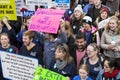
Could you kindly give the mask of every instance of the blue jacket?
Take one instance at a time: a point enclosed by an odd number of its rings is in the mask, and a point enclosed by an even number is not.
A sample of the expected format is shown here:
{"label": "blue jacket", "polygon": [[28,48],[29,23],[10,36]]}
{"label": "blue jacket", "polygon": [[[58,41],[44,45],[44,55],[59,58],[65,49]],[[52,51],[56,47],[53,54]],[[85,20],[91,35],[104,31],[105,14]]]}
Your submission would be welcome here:
{"label": "blue jacket", "polygon": [[41,38],[39,39],[43,39],[40,41],[43,41],[44,45],[43,43],[44,47],[44,54],[43,52],[44,57],[44,59],[43,57],[45,67],[48,69],[50,68],[50,65],[51,61],[55,60],[55,46],[58,44],[62,43],[66,43],[67,41],[67,39],[66,32],[62,32],[64,33],[61,33],[60,37],[59,37],[54,41],[49,41],[51,40],[46,41],[45,39],[45,35],[43,34],[41,34]]}
{"label": "blue jacket", "polygon": [[[81,80],[81,79],[80,75],[78,75],[74,77],[73,80]],[[88,76],[86,80],[93,80]]]}
{"label": "blue jacket", "polygon": [[[103,72],[104,74],[104,69],[100,70],[100,71],[96,79],[97,80],[102,80]],[[120,80],[120,70],[117,76],[116,75],[116,80]]]}

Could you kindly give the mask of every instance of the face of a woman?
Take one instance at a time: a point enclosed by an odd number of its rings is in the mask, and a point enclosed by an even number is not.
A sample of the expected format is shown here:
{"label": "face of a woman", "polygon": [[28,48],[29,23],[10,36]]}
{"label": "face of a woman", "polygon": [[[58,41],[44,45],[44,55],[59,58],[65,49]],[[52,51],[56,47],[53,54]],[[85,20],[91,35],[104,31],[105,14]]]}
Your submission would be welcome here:
{"label": "face of a woman", "polygon": [[75,18],[79,19],[81,15],[81,12],[77,10],[74,12]]}
{"label": "face of a woman", "polygon": [[109,72],[109,73],[113,71],[113,68],[110,68],[108,64],[109,63],[106,59],[104,63],[104,68],[105,72]]}
{"label": "face of a woman", "polygon": [[115,19],[111,19],[109,22],[109,26],[110,30],[115,30],[117,27],[118,26]]}
{"label": "face of a woman", "polygon": [[57,48],[55,52],[55,58],[58,59],[63,59],[65,55],[64,51]]}
{"label": "face of a woman", "polygon": [[93,56],[97,56],[97,50],[95,51],[93,47],[89,45],[87,48],[87,54],[89,58],[92,58]]}
{"label": "face of a woman", "polygon": [[79,75],[80,75],[82,79],[86,79],[87,75],[88,75],[87,71],[83,69],[79,69]]}
{"label": "face of a woman", "polygon": [[105,11],[101,13],[101,17],[103,20],[107,18],[108,15],[107,12],[106,13]]}
{"label": "face of a woman", "polygon": [[9,44],[9,38],[7,36],[3,35],[2,35],[0,39],[1,45],[5,47]]}
{"label": "face of a woman", "polygon": [[91,28],[89,24],[87,23],[83,23],[83,27],[87,30],[89,30]]}

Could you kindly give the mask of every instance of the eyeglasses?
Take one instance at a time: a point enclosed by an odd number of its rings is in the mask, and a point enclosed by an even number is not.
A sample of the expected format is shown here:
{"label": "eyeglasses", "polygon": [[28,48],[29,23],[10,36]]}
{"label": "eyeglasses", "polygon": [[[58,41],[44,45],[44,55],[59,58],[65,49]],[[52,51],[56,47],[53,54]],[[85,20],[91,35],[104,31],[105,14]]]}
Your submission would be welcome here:
{"label": "eyeglasses", "polygon": [[85,52],[90,53],[95,52],[93,51],[88,50]]}

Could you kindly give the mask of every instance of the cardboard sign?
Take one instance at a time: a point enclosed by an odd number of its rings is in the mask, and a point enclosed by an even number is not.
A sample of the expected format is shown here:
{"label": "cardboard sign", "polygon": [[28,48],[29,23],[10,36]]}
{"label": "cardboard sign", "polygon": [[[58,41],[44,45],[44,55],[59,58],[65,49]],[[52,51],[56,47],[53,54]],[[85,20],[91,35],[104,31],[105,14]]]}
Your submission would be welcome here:
{"label": "cardboard sign", "polygon": [[55,33],[56,34],[58,30],[60,22],[60,20],[63,15],[65,11],[66,10],[62,10],[50,9],[37,9],[37,11],[36,11],[34,16],[32,18],[29,28],[29,30],[38,31],[50,33]]}
{"label": "cardboard sign", "polygon": [[42,67],[37,67],[34,77],[34,79],[32,80],[67,80],[66,77],[63,76],[59,74],[54,72],[47,69],[41,68]]}
{"label": "cardboard sign", "polygon": [[1,62],[3,75],[4,78],[12,80],[33,80],[34,74],[36,69],[38,65],[38,60],[33,58],[26,57],[19,55],[11,53],[5,52],[0,51],[1,58]]}
{"label": "cardboard sign", "polygon": [[0,0],[0,20],[1,20],[5,17],[6,17],[10,20],[17,20],[16,11],[16,7],[15,0]]}

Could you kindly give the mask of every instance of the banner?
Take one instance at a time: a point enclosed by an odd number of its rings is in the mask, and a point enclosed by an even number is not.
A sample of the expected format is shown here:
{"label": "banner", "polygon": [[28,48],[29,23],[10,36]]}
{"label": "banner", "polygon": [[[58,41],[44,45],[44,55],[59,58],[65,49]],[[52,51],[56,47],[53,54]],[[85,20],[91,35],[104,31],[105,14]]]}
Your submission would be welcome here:
{"label": "banner", "polygon": [[36,11],[34,16],[32,17],[31,22],[29,28],[29,30],[38,31],[50,33],[55,33],[56,34],[58,30],[60,22],[60,20],[63,15],[65,11],[65,10],[50,9],[37,9],[37,11]]}
{"label": "banner", "polygon": [[5,52],[0,51],[1,61],[3,76],[4,78],[12,80],[33,80],[34,74],[36,69],[38,65],[38,60],[36,59],[23,56],[11,53]]}
{"label": "banner", "polygon": [[67,80],[66,77],[63,76],[59,74],[54,72],[47,69],[41,68],[42,67],[37,67],[34,77],[34,79],[32,80]]}
{"label": "banner", "polygon": [[5,17],[9,18],[7,19],[10,20],[17,20],[16,11],[16,7],[15,0],[0,0],[0,20],[1,20]]}

